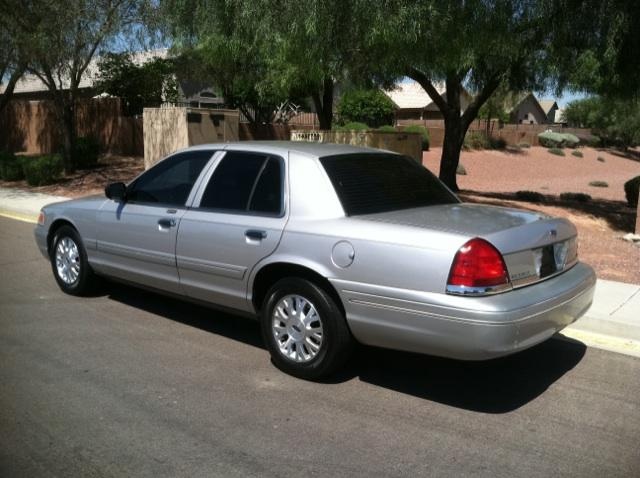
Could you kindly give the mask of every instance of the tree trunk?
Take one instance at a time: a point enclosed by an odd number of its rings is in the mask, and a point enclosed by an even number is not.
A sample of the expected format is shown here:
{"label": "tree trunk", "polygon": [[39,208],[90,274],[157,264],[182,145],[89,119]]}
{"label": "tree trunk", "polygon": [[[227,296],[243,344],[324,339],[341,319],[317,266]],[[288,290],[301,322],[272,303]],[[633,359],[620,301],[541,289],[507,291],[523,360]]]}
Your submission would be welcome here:
{"label": "tree trunk", "polygon": [[450,115],[445,117],[445,133],[441,157],[439,178],[453,191],[458,191],[458,189],[456,173],[460,158],[460,154],[467,128],[462,123],[462,118],[458,115]]}
{"label": "tree trunk", "polygon": [[58,90],[54,100],[54,104],[59,125],[59,134],[62,141],[63,165],[66,174],[75,172],[75,165],[73,159],[73,151],[75,143],[75,111],[74,104],[71,98],[67,97],[67,92]]}
{"label": "tree trunk", "polygon": [[325,78],[323,82],[322,96],[321,98],[320,93],[313,93],[312,97],[316,111],[316,114],[318,118],[321,130],[331,130],[333,117],[333,94],[334,84],[332,78]]}

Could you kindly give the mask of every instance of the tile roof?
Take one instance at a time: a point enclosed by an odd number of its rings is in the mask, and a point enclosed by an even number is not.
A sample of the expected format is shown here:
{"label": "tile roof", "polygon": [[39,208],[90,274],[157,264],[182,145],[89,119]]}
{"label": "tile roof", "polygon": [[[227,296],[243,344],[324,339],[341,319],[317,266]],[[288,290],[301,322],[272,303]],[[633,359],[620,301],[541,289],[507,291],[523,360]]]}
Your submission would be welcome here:
{"label": "tile roof", "polygon": [[[393,102],[399,109],[420,109],[425,108],[432,104],[432,100],[423,88],[415,81],[400,83],[396,84],[394,89],[388,91],[384,90],[383,91]],[[439,83],[435,85],[438,92],[441,96],[445,91],[445,87],[444,83]]]}

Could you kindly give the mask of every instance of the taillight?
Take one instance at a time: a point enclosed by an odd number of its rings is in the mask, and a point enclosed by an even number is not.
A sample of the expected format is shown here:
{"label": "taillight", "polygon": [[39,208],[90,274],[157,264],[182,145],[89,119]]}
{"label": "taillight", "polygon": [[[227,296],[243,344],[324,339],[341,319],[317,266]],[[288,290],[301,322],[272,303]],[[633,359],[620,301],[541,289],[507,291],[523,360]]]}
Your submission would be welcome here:
{"label": "taillight", "polygon": [[451,268],[447,285],[447,292],[462,294],[480,294],[500,291],[509,285],[509,278],[504,260],[500,252],[491,244],[487,241],[479,238],[474,238],[463,245],[455,255]]}

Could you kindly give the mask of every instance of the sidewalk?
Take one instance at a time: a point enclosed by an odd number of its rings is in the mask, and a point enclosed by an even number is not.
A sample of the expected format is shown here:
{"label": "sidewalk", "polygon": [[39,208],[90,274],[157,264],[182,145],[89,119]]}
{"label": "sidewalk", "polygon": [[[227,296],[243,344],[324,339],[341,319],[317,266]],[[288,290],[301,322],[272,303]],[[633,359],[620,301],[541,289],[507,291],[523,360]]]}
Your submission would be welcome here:
{"label": "sidewalk", "polygon": [[[563,336],[579,340],[590,346],[627,354],[640,357],[640,285],[629,284],[600,279],[598,278],[593,304],[587,313],[575,323],[560,332]],[[63,201],[69,198],[0,187],[0,216],[4,216],[35,223],[41,207],[49,203]]]}

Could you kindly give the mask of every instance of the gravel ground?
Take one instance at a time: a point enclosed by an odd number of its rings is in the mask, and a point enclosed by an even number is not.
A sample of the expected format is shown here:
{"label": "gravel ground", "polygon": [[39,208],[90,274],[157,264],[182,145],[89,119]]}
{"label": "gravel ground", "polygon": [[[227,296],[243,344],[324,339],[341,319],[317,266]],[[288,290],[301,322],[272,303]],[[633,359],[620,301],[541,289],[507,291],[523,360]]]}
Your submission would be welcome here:
{"label": "gravel ground", "polygon": [[[610,151],[582,148],[583,158],[574,157],[569,150],[565,150],[567,156],[562,157],[551,154],[545,148],[533,147],[518,154],[498,151],[463,151],[460,159],[468,174],[457,177],[463,200],[534,210],[554,216],[565,217],[574,223],[578,230],[581,260],[592,265],[600,278],[636,284],[640,284],[640,247],[622,240],[621,236],[634,230],[636,210],[626,205],[623,185],[627,180],[640,174],[640,161],[622,157]],[[513,193],[521,190],[535,191],[547,196],[544,204],[515,200]],[[423,164],[438,175],[441,148],[434,148],[424,155]],[[590,194],[594,200],[588,203],[581,203],[561,201],[558,196],[564,192],[580,192]],[[605,188],[589,186],[589,182],[596,180],[605,182],[610,186]]]}
{"label": "gravel ground", "polygon": [[[462,151],[461,161],[467,172],[467,176],[458,176],[458,185],[461,189],[486,192],[514,192],[520,190],[536,191],[541,193],[558,195],[564,192],[584,192],[596,198],[621,201],[625,201],[623,185],[628,179],[640,175],[640,158],[637,160],[621,157],[609,151],[585,147],[578,150],[584,154],[582,158],[573,156],[570,149],[565,149],[566,156],[562,157],[549,153],[546,148],[533,147],[518,153],[511,153],[491,150],[475,151]],[[441,148],[433,148],[423,156],[423,164],[438,175],[441,153]],[[590,181],[606,181],[609,186],[604,188],[589,186]],[[604,162],[598,161],[599,156]]]}

